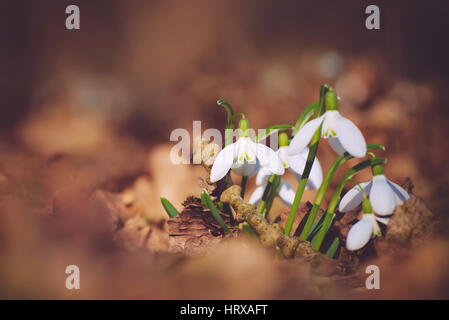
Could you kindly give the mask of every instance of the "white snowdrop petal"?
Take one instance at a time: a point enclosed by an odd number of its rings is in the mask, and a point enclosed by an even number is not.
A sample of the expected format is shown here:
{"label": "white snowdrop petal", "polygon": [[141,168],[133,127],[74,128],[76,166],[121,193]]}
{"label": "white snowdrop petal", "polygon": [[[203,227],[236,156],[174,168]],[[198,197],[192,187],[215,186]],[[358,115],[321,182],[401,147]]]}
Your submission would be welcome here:
{"label": "white snowdrop petal", "polygon": [[306,162],[306,158],[303,157],[302,153],[299,153],[295,155],[289,155],[288,159],[290,168],[292,171],[300,175],[302,175],[303,171],[305,167]]}
{"label": "white snowdrop petal", "polygon": [[[290,169],[295,173],[297,180],[300,180],[305,167],[309,151],[306,147],[301,153],[289,157]],[[309,189],[315,189],[319,188],[321,184],[323,179],[323,175],[321,166],[318,158],[315,158],[310,175],[308,180],[307,187]]]}
{"label": "white snowdrop petal", "polygon": [[303,158],[304,159],[306,160],[308,156],[310,149],[307,147],[303,149],[300,153],[300,154]]}
{"label": "white snowdrop petal", "polygon": [[272,173],[266,168],[264,167],[260,167],[256,177],[256,181],[255,182],[257,186],[267,185],[268,180]]}
{"label": "white snowdrop petal", "polygon": [[398,205],[402,205],[404,201],[408,200],[410,197],[408,193],[399,185],[387,179],[386,178],[387,182],[392,189],[395,195],[396,203]]}
{"label": "white snowdrop petal", "polygon": [[370,180],[369,182],[360,183],[360,185],[357,185],[352,188],[344,195],[339,204],[339,211],[343,212],[347,212],[352,210],[356,208],[363,200],[363,193],[361,189],[359,188],[362,188],[367,195],[370,192],[372,184]]}
{"label": "white snowdrop petal", "polygon": [[331,147],[337,154],[342,155],[347,151],[343,146],[340,141],[338,137],[328,137],[328,140]]}
{"label": "white snowdrop petal", "polygon": [[371,237],[373,230],[373,224],[370,220],[370,218],[365,215],[362,220],[353,225],[349,231],[346,241],[346,246],[348,250],[353,251],[358,250],[365,246],[369,241]]}
{"label": "white snowdrop petal", "polygon": [[396,200],[393,191],[387,182],[385,176],[381,175],[373,176],[373,182],[371,190],[369,196],[373,210],[378,214],[383,216],[392,214],[396,205]]}
{"label": "white snowdrop petal", "polygon": [[390,217],[381,217],[375,216],[375,219],[380,222],[386,225],[387,225],[390,219]]}
{"label": "white snowdrop petal", "polygon": [[323,124],[322,130],[322,134],[324,137],[331,136],[335,136],[336,134],[335,130],[338,120],[342,117],[339,111],[335,110],[328,110],[330,111],[326,111],[325,116],[326,114],[325,120]]}
{"label": "white snowdrop petal", "polygon": [[323,179],[323,174],[320,162],[319,162],[318,158],[315,158],[307,184],[310,189],[317,189],[321,186]]}
{"label": "white snowdrop petal", "polygon": [[291,185],[287,182],[285,181],[281,181],[281,185],[278,193],[281,200],[286,204],[290,206],[292,205],[295,197],[295,191]]}
{"label": "white snowdrop petal", "polygon": [[350,154],[355,157],[364,157],[367,151],[366,142],[361,132],[355,124],[351,121],[341,116],[337,121],[335,130],[339,141],[345,150]]}
{"label": "white snowdrop petal", "polygon": [[303,126],[297,133],[293,138],[289,146],[289,154],[294,155],[300,153],[310,142],[315,132],[320,125],[323,120],[325,115],[310,121]]}
{"label": "white snowdrop petal", "polygon": [[282,146],[281,148],[280,146],[277,152],[278,156],[282,162],[285,168],[288,168],[290,165],[288,151],[288,147],[286,146]]}
{"label": "white snowdrop petal", "polygon": [[285,169],[279,157],[275,151],[265,145],[257,143],[252,143],[252,147],[254,150],[257,158],[260,162],[261,166],[269,169],[273,174],[282,175],[284,174]]}
{"label": "white snowdrop petal", "polygon": [[255,205],[261,200],[264,192],[265,187],[263,186],[258,186],[251,195],[249,200],[248,203]]}
{"label": "white snowdrop petal", "polygon": [[244,161],[246,162],[242,163],[237,163],[232,166],[232,171],[236,174],[240,176],[248,176],[248,177],[252,176],[256,173],[258,169],[258,165],[256,161],[256,163],[252,163]]}
{"label": "white snowdrop petal", "polygon": [[220,151],[217,156],[213,164],[211,171],[210,178],[211,182],[215,182],[221,179],[225,176],[232,166],[236,156],[235,144],[230,144]]}
{"label": "white snowdrop petal", "polygon": [[255,164],[257,160],[256,161],[255,151],[253,147],[254,142],[248,137],[240,137],[236,143],[237,162],[241,163],[245,162],[253,164]]}

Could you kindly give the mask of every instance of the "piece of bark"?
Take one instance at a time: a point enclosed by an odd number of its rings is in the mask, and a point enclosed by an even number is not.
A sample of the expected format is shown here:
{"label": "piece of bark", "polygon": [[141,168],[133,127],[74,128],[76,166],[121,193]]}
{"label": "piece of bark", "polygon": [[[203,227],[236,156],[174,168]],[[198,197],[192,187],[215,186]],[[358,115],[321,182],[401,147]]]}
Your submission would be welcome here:
{"label": "piece of bark", "polygon": [[231,238],[239,233],[239,229],[231,228],[229,221],[229,216],[223,214],[222,218],[229,227],[232,232],[228,235],[224,234],[222,228],[216,221],[209,210],[202,207],[200,198],[190,197],[184,202],[185,209],[176,217],[168,220],[169,238],[169,253],[179,253],[189,255],[194,255],[203,253],[212,245],[220,242],[225,239]]}

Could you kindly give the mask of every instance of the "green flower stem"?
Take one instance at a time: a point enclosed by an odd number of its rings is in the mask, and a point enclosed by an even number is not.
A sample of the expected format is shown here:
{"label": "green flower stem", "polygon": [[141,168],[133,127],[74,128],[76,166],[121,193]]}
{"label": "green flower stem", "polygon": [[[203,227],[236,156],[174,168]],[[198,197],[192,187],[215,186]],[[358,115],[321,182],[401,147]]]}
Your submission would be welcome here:
{"label": "green flower stem", "polygon": [[290,235],[293,224],[296,217],[298,208],[303,194],[308,181],[312,166],[317,152],[319,140],[321,133],[321,124],[314,136],[310,145],[309,152],[305,168],[302,175],[297,188],[293,204],[292,205],[287,221],[285,225],[284,232],[285,235]]}
{"label": "green flower stem", "polygon": [[258,208],[258,213],[262,214],[264,211],[266,207],[266,202],[263,198],[259,203]]}
{"label": "green flower stem", "polygon": [[277,195],[278,194],[281,181],[281,176],[277,175],[273,175],[274,177],[272,186],[266,202],[266,206],[264,214],[267,217],[271,209],[274,199]]}
{"label": "green flower stem", "polygon": [[306,240],[309,235],[317,214],[318,210],[320,207],[325,195],[331,181],[335,173],[339,167],[349,159],[354,158],[350,155],[346,153],[338,158],[337,158],[329,170],[318,191],[312,208],[310,212],[307,220],[303,230],[300,235],[300,240]]}
{"label": "green flower stem", "polygon": [[243,176],[241,182],[241,196],[243,199],[245,194],[247,182],[248,180],[248,176]]}
{"label": "green flower stem", "polygon": [[302,113],[298,119],[293,129],[292,134],[294,136],[310,119],[318,110],[320,106],[320,102],[316,101],[308,106]]}
{"label": "green flower stem", "polygon": [[292,129],[295,127],[291,125],[273,125],[261,130],[260,131],[255,140],[257,142],[259,142],[264,139],[268,136],[273,132],[275,131],[279,131]]}
{"label": "green flower stem", "polygon": [[347,171],[345,175],[339,183],[331,198],[327,212],[322,226],[319,231],[317,235],[312,242],[312,246],[315,250],[319,250],[326,235],[332,222],[335,215],[334,213],[339,202],[341,197],[341,194],[347,181],[348,181],[357,173],[365,168],[385,163],[386,159],[384,158],[371,158],[360,163],[354,166]]}
{"label": "green flower stem", "polygon": [[364,195],[364,198],[362,204],[362,209],[363,213],[369,214],[373,213],[373,210],[369,199]]}
{"label": "green flower stem", "polygon": [[[293,224],[296,217],[298,208],[308,180],[312,167],[314,161],[317,153],[319,142],[321,135],[322,123],[314,134],[309,147],[309,152],[306,164],[302,175],[297,188],[295,196],[284,230],[284,235],[290,235]],[[326,107],[324,102],[324,98],[327,92],[330,88],[326,85],[322,85],[320,88],[320,110],[319,114],[320,116],[325,113]]]}
{"label": "green flower stem", "polygon": [[[279,175],[272,175],[270,178],[271,183],[270,185],[270,189],[265,200],[266,200],[266,205],[264,213],[265,217],[267,217],[269,213],[275,197],[278,195],[281,183],[281,176]],[[283,147],[288,147],[289,143],[289,137],[285,132],[281,132],[278,136],[278,143],[280,148]]]}
{"label": "green flower stem", "polygon": [[271,175],[264,190],[264,192],[261,200],[259,203],[257,212],[261,214],[265,211],[266,206],[266,202],[269,195],[271,191],[272,186],[274,181],[275,175]]}
{"label": "green flower stem", "polygon": [[235,127],[234,120],[235,116],[235,112],[234,112],[232,107],[230,104],[230,103],[223,99],[219,99],[217,102],[218,105],[223,107],[226,111],[227,113],[227,122],[226,129],[234,129]]}
{"label": "green flower stem", "polygon": [[227,114],[227,123],[225,127],[225,147],[232,143],[233,137],[233,131],[235,127],[235,125],[234,120],[236,115],[230,103],[223,99],[218,99],[217,104],[225,109]]}

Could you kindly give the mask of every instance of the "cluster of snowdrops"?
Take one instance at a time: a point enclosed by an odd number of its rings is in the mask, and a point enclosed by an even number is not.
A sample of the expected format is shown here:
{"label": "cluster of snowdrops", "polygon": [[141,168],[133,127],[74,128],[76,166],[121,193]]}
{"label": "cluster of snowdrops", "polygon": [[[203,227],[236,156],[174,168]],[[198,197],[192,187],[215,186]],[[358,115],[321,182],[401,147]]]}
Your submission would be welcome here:
{"label": "cluster of snowdrops", "polygon": [[[353,251],[358,250],[365,246],[371,238],[382,235],[379,223],[386,225],[397,207],[410,197],[403,188],[386,177],[382,171],[387,159],[375,156],[376,151],[385,150],[384,146],[376,144],[367,144],[362,133],[354,123],[339,112],[339,98],[334,90],[323,84],[320,89],[320,99],[305,109],[294,125],[274,125],[263,130],[261,134],[255,135],[247,118],[241,113],[235,113],[230,104],[223,100],[219,100],[218,104],[226,108],[228,118],[226,129],[234,129],[237,122],[238,136],[236,142],[228,141],[215,158],[210,173],[210,182],[216,182],[224,178],[230,170],[241,176],[242,194],[243,198],[248,178],[255,176],[256,189],[249,198],[248,202],[257,206],[257,213],[266,217],[270,210],[274,197],[278,197],[291,208],[283,230],[284,234],[290,236],[304,189],[317,189],[313,206],[304,218],[295,234],[302,240],[310,241],[314,249],[333,257],[340,246],[340,239],[330,232],[337,212],[347,212],[362,207],[363,217],[351,227],[346,240],[346,248]],[[339,182],[324,213],[318,219],[317,215],[334,174],[342,164],[353,158],[365,158],[347,171]],[[319,144],[322,139],[326,139],[338,156],[325,176],[319,161],[316,156]],[[293,172],[299,182],[296,190],[282,178],[287,169]],[[363,169],[371,169],[372,179],[366,182],[359,182],[353,177]],[[260,141],[276,136],[278,143],[277,152]],[[343,195],[343,191],[348,182],[355,185]]]}

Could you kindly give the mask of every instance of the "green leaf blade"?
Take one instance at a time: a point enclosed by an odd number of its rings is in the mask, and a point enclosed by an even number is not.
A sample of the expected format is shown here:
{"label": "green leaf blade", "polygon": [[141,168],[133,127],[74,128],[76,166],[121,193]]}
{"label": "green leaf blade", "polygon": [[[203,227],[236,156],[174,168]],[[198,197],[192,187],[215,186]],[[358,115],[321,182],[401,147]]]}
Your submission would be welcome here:
{"label": "green leaf blade", "polygon": [[160,200],[162,205],[169,216],[171,218],[173,218],[179,215],[179,211],[173,206],[169,200],[164,197],[161,197]]}
{"label": "green leaf blade", "polygon": [[229,233],[229,229],[228,227],[220,215],[219,211],[218,211],[209,195],[207,191],[203,191],[201,194],[201,199],[202,203],[205,203],[207,207],[210,211],[212,215],[220,226],[221,226],[225,233]]}
{"label": "green leaf blade", "polygon": [[325,255],[331,258],[335,258],[337,254],[340,247],[340,239],[337,237],[335,237],[331,245],[327,251]]}

